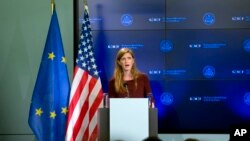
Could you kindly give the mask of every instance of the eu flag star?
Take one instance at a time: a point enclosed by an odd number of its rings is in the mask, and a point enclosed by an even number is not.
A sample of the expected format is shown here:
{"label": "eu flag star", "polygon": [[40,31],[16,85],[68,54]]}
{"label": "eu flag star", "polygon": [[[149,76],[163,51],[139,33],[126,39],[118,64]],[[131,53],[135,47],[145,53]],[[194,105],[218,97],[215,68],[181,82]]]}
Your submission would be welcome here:
{"label": "eu flag star", "polygon": [[55,111],[51,112],[50,113],[50,118],[51,118],[55,119],[56,115]]}
{"label": "eu flag star", "polygon": [[62,107],[64,108],[60,108],[63,110],[60,112],[66,115],[68,111],[67,107]]}
{"label": "eu flag star", "polygon": [[65,57],[62,57],[62,58],[61,62],[66,63],[66,61],[67,61]]}
{"label": "eu flag star", "polygon": [[35,116],[36,115],[41,116],[41,115],[43,112],[41,108],[37,109],[36,110]]}
{"label": "eu flag star", "polygon": [[49,53],[49,54],[48,58],[52,60],[53,60],[55,56],[53,52]]}

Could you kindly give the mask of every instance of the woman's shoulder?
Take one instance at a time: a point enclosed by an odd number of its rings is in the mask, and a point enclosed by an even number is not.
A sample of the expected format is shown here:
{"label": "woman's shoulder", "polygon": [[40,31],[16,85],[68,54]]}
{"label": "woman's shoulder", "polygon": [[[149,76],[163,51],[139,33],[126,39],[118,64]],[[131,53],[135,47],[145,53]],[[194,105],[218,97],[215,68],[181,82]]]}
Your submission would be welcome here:
{"label": "woman's shoulder", "polygon": [[143,79],[147,79],[148,77],[145,73],[141,72],[138,74],[139,79],[140,78]]}

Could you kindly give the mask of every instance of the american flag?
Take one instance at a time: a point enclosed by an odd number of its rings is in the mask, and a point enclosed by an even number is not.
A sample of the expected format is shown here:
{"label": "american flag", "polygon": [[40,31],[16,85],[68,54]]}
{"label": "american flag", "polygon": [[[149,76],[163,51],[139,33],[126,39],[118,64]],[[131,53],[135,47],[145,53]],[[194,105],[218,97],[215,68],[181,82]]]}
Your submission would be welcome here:
{"label": "american flag", "polygon": [[73,81],[70,94],[69,107],[68,117],[67,122],[66,141],[92,141],[97,140],[97,112],[98,108],[102,107],[103,94],[102,89],[100,78],[98,74],[95,57],[94,56],[92,36],[87,6],[85,6],[83,21],[79,43],[78,52],[76,60],[76,65],[74,71]]}

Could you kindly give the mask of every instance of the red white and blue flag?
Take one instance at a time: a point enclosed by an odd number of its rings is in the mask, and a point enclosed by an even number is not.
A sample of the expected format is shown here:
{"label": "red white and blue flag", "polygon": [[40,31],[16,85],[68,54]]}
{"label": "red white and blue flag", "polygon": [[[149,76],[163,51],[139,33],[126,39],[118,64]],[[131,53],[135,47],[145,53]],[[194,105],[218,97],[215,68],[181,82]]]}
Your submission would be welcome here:
{"label": "red white and blue flag", "polygon": [[76,64],[74,70],[73,82],[72,83],[70,95],[68,116],[67,123],[67,127],[65,141],[92,141],[97,140],[97,132],[98,128],[97,123],[97,112],[98,108],[102,107],[103,98],[103,94],[102,87],[100,79],[97,68],[96,61],[94,55],[93,42],[88,12],[87,6],[85,6],[84,14],[79,43],[78,51],[76,59]]}

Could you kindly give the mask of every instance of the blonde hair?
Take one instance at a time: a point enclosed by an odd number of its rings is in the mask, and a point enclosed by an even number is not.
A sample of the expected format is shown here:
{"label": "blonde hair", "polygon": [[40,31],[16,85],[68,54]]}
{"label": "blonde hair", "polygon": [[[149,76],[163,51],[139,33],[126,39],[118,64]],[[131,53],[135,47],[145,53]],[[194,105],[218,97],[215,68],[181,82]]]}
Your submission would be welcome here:
{"label": "blonde hair", "polygon": [[[120,62],[120,60],[123,56],[126,52],[127,53],[131,54],[132,58],[135,59],[135,56],[132,50],[127,48],[121,48],[118,52],[116,56],[115,65],[114,73],[113,75],[115,83],[114,81],[115,92],[116,91],[118,93],[126,93],[126,89],[124,85],[123,75],[123,71],[122,67],[119,62]],[[135,82],[135,87],[137,87],[137,80],[139,73],[139,71],[136,66],[136,65],[135,61],[134,63],[131,70],[131,74]]]}

